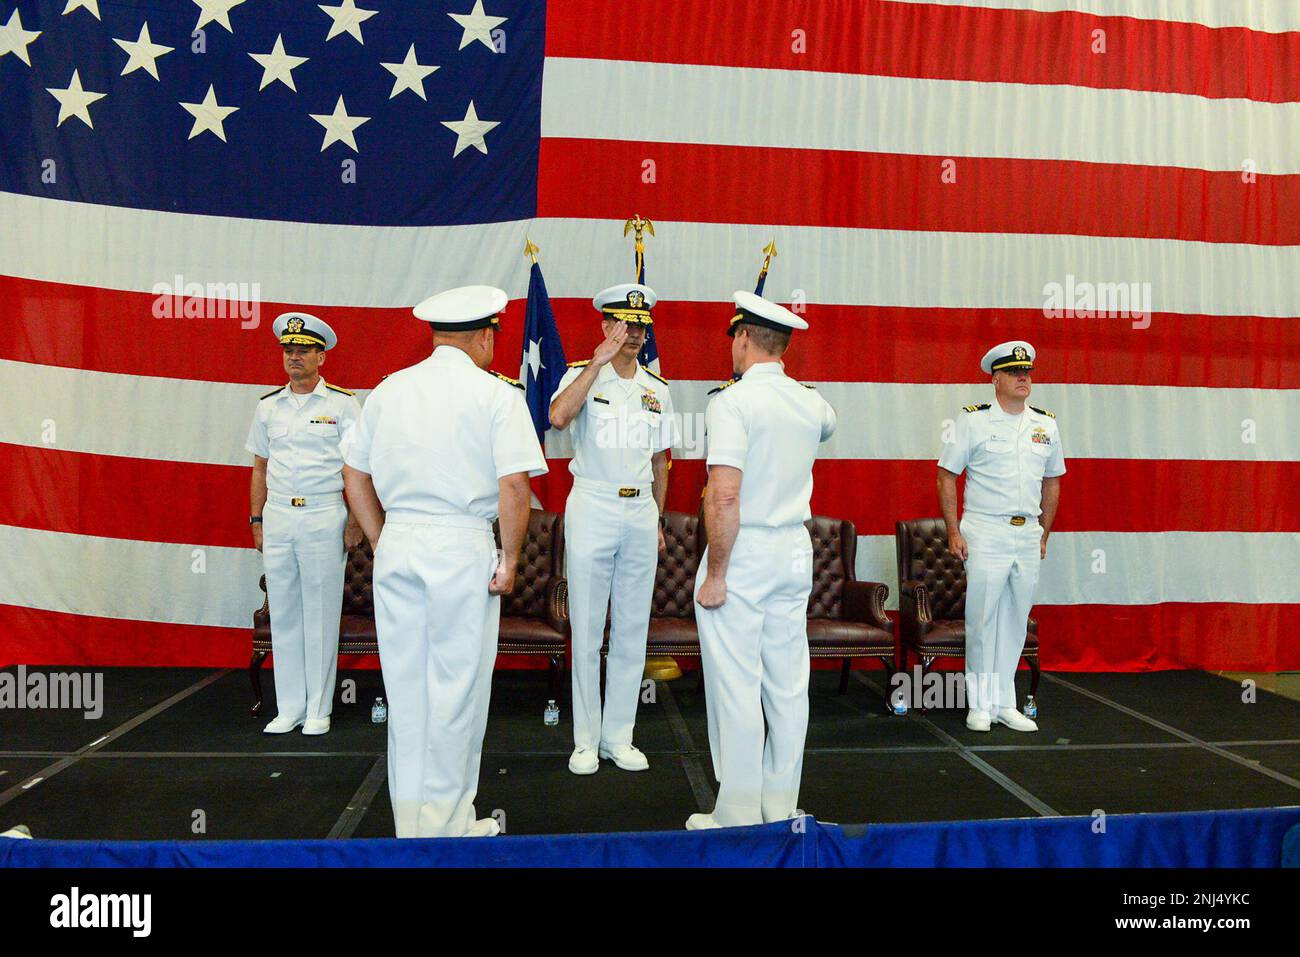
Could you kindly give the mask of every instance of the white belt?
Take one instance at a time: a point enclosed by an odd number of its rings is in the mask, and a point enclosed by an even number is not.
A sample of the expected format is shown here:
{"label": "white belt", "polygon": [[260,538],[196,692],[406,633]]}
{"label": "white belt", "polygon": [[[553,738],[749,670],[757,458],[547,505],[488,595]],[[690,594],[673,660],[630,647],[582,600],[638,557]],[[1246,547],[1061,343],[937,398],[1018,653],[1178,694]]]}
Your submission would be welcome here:
{"label": "white belt", "polygon": [[342,491],[317,493],[305,496],[295,496],[283,495],[267,490],[267,500],[276,505],[284,507],[301,508],[318,508],[341,504],[344,500]]}
{"label": "white belt", "polygon": [[652,498],[653,485],[631,483],[623,485],[586,479],[579,477],[574,478],[574,488],[583,492],[603,497],[634,500],[642,500],[648,497]]}
{"label": "white belt", "polygon": [[475,516],[459,514],[438,514],[396,509],[385,512],[385,525],[413,525],[461,528],[490,532],[491,524],[488,520]]}

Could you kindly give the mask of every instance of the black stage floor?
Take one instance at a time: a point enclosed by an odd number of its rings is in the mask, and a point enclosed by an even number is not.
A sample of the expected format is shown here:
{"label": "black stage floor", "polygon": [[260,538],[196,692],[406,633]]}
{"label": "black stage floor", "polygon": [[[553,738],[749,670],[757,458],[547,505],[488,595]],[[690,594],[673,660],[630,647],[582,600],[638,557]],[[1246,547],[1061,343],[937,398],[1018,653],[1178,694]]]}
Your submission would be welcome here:
{"label": "black stage floor", "polygon": [[[846,695],[837,694],[838,672],[816,671],[800,806],[819,820],[843,823],[893,822],[1220,809],[1300,804],[1300,702],[1264,692],[1245,704],[1239,683],[1200,672],[1132,674],[1045,674],[1040,692],[1039,734],[1023,735],[998,726],[985,735],[966,731],[963,712],[936,710],[899,717],[884,713],[880,671],[856,672]],[[339,678],[356,682],[355,704],[335,704],[332,733],[319,737],[262,735],[263,719],[250,718],[248,678],[242,670],[104,669],[104,714],[89,721],[79,711],[0,709],[0,829],[25,823],[39,839],[210,839],[384,837],[393,833],[385,776],[385,728],[370,723],[370,705],[383,690],[379,671],[342,671]],[[566,699],[559,727],[543,725],[547,675],[537,670],[496,673],[477,805],[480,815],[503,811],[507,834],[674,830],[694,811],[711,809],[714,795],[704,704],[695,673],[656,687],[656,701],[640,706],[636,741],[652,763],[648,773],[626,773],[605,761],[595,776],[578,778],[565,768],[572,741]],[[273,684],[267,674],[267,714],[274,715]]]}

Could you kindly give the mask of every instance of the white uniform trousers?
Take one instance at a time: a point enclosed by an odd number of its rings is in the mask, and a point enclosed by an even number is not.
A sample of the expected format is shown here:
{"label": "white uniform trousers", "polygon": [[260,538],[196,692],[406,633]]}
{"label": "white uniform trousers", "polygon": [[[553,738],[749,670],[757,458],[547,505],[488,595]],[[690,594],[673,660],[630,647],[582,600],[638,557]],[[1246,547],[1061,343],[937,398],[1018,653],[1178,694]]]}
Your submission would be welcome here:
{"label": "white uniform trousers", "polygon": [[[631,744],[645,663],[648,627],[658,558],[658,509],[649,486],[635,486],[641,493],[635,497],[619,497],[618,488],[576,478],[565,511],[565,563],[572,636],[572,700],[575,747],[596,750],[600,744],[613,748]],[[611,628],[606,667],[605,703],[602,715],[600,688],[600,654],[608,611]]]}
{"label": "white uniform trousers", "polygon": [[388,782],[397,837],[462,837],[476,818],[474,808],[498,637],[500,598],[487,591],[498,559],[492,530],[486,521],[468,516],[428,516],[389,512],[375,557],[373,590],[381,667],[388,700]]}
{"label": "white uniform trousers", "polygon": [[1040,544],[1042,530],[1037,520],[1029,517],[1023,526],[1010,525],[1010,516],[991,516],[966,511],[959,524],[968,545],[968,558],[965,563],[967,582],[965,605],[966,650],[966,696],[968,709],[992,714],[1000,708],[1016,708],[1015,675],[1026,638],[1027,624],[1041,565]]}
{"label": "white uniform trousers", "polygon": [[[733,547],[726,577],[727,597],[722,607],[711,610],[695,605],[705,683],[710,745],[715,773],[720,785],[713,817],[722,826],[740,826],[788,819],[797,809],[809,709],[808,700],[810,658],[807,634],[807,607],[812,585],[812,549],[809,534],[803,524],[781,528],[741,527]],[[707,548],[696,579],[696,593],[706,577],[708,554]]]}
{"label": "white uniform trousers", "polygon": [[343,536],[347,513],[341,494],[335,493],[324,506],[299,508],[278,504],[268,498],[263,510],[263,556],[272,635],[273,667],[278,717],[298,720],[330,717],[336,680],[339,633],[346,560]]}

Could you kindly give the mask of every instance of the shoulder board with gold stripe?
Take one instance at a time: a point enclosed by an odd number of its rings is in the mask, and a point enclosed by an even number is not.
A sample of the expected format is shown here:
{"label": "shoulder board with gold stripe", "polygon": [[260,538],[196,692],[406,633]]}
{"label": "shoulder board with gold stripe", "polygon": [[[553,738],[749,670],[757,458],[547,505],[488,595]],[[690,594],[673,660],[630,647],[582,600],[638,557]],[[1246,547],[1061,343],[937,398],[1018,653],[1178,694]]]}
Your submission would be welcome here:
{"label": "shoulder board with gold stripe", "polygon": [[526,387],[518,380],[507,376],[501,373],[495,371],[489,370],[493,376],[510,385],[523,391],[526,391]]}
{"label": "shoulder board with gold stripe", "polygon": [[974,412],[989,409],[992,405],[989,403],[983,403],[981,404],[970,405],[962,407],[964,412]]}
{"label": "shoulder board with gold stripe", "polygon": [[567,363],[567,367],[572,368],[584,367],[590,364],[590,360],[581,360]]}
{"label": "shoulder board with gold stripe", "polygon": [[280,387],[271,391],[260,397],[259,401],[267,399],[279,394],[283,391],[283,387]]}
{"label": "shoulder board with gold stripe", "polygon": [[811,384],[803,382],[798,383],[805,388],[812,390],[815,390],[815,386]]}
{"label": "shoulder board with gold stripe", "polygon": [[648,374],[655,379],[666,385],[668,384],[668,381],[663,377],[646,366],[641,364],[641,368]]}
{"label": "shoulder board with gold stripe", "polygon": [[1030,406],[1031,410],[1046,416],[1050,418],[1056,418],[1055,413],[1041,408],[1035,407]]}
{"label": "shoulder board with gold stripe", "polygon": [[707,394],[712,395],[718,393],[732,385],[738,380],[734,378],[722,383],[707,393]]}
{"label": "shoulder board with gold stripe", "polygon": [[354,396],[354,392],[333,385],[326,382],[326,388],[335,392],[350,396]]}

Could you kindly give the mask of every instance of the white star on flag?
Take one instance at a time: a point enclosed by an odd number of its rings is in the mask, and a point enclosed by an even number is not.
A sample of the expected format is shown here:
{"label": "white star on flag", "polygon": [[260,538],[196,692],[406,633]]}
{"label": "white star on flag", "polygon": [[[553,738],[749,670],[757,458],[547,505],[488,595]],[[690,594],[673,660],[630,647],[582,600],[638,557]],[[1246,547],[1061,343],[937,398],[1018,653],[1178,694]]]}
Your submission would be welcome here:
{"label": "white star on flag", "polygon": [[7,23],[0,27],[0,57],[12,52],[26,64],[30,67],[31,63],[27,48],[35,39],[41,35],[42,31],[28,31],[23,29],[19,11],[15,7]]}
{"label": "white star on flag", "polygon": [[146,21],[142,26],[137,40],[133,41],[116,38],[112,40],[128,54],[128,60],[120,75],[124,76],[138,69],[145,69],[155,80],[159,79],[156,63],[157,58],[174,50],[173,47],[152,43],[148,25]]}
{"label": "white star on flag", "polygon": [[69,86],[65,89],[47,88],[47,92],[53,95],[60,103],[60,107],[56,126],[61,126],[65,120],[74,117],[81,119],[88,127],[94,129],[88,109],[90,104],[104,98],[106,94],[83,90],[78,70],[74,69]]}
{"label": "white star on flag", "polygon": [[321,149],[321,153],[334,142],[343,142],[355,152],[359,152],[353,133],[361,125],[369,121],[370,117],[351,116],[347,114],[344,98],[340,95],[332,114],[309,114],[315,120],[325,128],[325,134]]}
{"label": "white star on flag", "polygon": [[355,7],[355,0],[344,0],[339,6],[333,7],[318,4],[319,9],[325,12],[333,21],[326,38],[327,41],[345,32],[349,33],[360,43],[364,44],[361,29],[361,23],[377,14],[378,10],[369,10]]}
{"label": "white star on flag", "polygon": [[233,35],[233,29],[230,22],[229,13],[234,7],[246,2],[246,0],[192,0],[201,10],[195,29],[199,30],[208,23],[215,22],[222,26]]}
{"label": "white star on flag", "polygon": [[538,370],[546,367],[541,363],[540,353],[540,340],[530,340],[527,352],[527,367],[531,372],[533,379],[538,378]]}
{"label": "white star on flag", "polygon": [[202,103],[180,103],[181,106],[194,116],[194,123],[187,139],[192,139],[204,131],[211,132],[224,142],[226,141],[223,123],[228,116],[239,109],[238,107],[219,105],[216,99],[213,85],[211,83]]}
{"label": "white star on flag", "polygon": [[485,15],[482,0],[476,0],[473,10],[467,14],[447,14],[464,29],[458,50],[463,49],[476,40],[480,41],[494,53],[498,52],[492,41],[491,30],[504,22],[509,18]]}
{"label": "white star on flag", "polygon": [[265,54],[252,53],[248,54],[263,68],[263,74],[259,88],[259,92],[277,79],[296,93],[296,89],[291,71],[306,62],[310,58],[288,55],[283,46],[282,35],[278,34],[272,52]]}
{"label": "white star on flag", "polygon": [[419,64],[416,57],[414,44],[412,42],[403,63],[381,63],[380,65],[394,75],[395,80],[390,99],[395,97],[404,90],[415,92],[423,101],[427,99],[422,81],[441,67],[437,66],[427,66]]}
{"label": "white star on flag", "polygon": [[83,8],[87,10],[98,20],[102,20],[99,10],[98,4],[98,0],[69,0],[61,14],[65,16],[79,8]]}
{"label": "white star on flag", "polygon": [[443,125],[457,134],[457,141],[452,157],[458,156],[465,148],[472,146],[486,155],[488,151],[485,141],[485,135],[500,123],[496,121],[479,120],[473,101],[471,99],[464,119],[459,121],[441,121]]}

